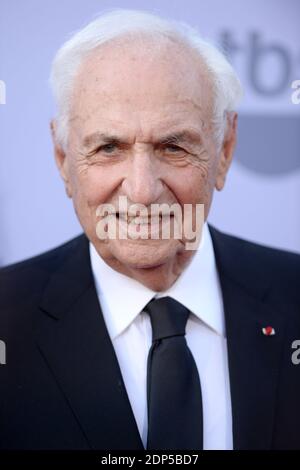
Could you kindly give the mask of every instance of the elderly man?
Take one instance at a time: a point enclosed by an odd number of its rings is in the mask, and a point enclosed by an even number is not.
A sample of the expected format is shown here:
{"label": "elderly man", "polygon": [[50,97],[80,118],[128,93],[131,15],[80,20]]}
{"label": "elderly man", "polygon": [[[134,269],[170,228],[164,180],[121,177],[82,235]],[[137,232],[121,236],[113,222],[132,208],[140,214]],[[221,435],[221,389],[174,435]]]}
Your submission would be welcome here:
{"label": "elderly man", "polygon": [[98,18],[76,34],[60,49],[53,63],[51,81],[59,112],[51,124],[57,166],[85,233],[48,253],[0,270],[0,335],[6,346],[6,363],[0,366],[0,449],[164,449],[171,450],[300,448],[300,372],[294,347],[300,335],[300,255],[264,247],[224,234],[206,223],[214,190],[222,190],[234,151],[237,125],[236,107],[241,95],[241,84],[226,59],[187,25],[170,22],[144,12],[116,10]]}

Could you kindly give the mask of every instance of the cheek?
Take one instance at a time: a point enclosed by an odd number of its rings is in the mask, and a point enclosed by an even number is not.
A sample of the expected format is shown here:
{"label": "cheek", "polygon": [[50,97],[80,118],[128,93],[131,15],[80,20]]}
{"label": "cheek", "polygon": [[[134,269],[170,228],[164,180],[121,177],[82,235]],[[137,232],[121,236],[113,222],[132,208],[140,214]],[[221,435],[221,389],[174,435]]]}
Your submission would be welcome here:
{"label": "cheek", "polygon": [[81,203],[93,208],[96,208],[99,204],[107,202],[111,197],[117,184],[114,170],[95,166],[91,166],[82,171],[76,171],[74,181],[76,187],[75,191],[76,197]]}
{"label": "cheek", "polygon": [[214,178],[210,167],[209,166],[201,168],[192,168],[187,171],[178,174],[176,178],[174,178],[173,191],[176,197],[181,204],[189,204],[202,203],[206,204],[209,202],[214,185],[213,182]]}

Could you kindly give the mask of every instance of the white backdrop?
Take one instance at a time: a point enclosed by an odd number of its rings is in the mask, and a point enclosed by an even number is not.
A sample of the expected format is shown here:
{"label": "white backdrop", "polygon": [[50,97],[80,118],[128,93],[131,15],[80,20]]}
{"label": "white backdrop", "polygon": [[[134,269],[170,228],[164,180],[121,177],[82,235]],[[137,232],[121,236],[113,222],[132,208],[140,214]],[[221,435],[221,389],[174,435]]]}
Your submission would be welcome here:
{"label": "white backdrop", "polygon": [[209,220],[219,228],[242,237],[270,245],[300,252],[300,106],[291,102],[291,82],[300,78],[300,2],[296,0],[258,0],[154,1],[42,0],[0,0],[0,78],[6,85],[6,104],[0,104],[0,264],[7,264],[36,254],[67,240],[81,231],[70,202],[66,197],[54,163],[49,131],[49,121],[55,110],[47,83],[51,61],[57,49],[70,34],[94,17],[96,13],[112,7],[141,8],[186,21],[197,27],[203,35],[223,45],[240,75],[246,92],[240,111],[240,130],[235,162],[232,167],[224,191],[215,194]]}

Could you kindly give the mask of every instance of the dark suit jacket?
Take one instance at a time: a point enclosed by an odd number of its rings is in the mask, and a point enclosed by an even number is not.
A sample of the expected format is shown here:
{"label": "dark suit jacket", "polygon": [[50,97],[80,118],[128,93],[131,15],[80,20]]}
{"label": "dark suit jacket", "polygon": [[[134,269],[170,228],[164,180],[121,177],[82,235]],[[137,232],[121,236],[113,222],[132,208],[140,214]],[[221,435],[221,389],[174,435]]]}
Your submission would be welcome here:
{"label": "dark suit jacket", "polygon": [[[0,366],[0,449],[143,449],[142,444],[114,350],[104,322],[94,285],[89,258],[88,241],[84,234],[61,246],[36,257],[0,270],[0,339],[6,342],[6,364]],[[292,342],[300,337],[300,255],[260,246],[222,233],[210,226],[220,279],[225,311],[233,420],[234,449],[300,449],[300,366],[292,363]],[[276,335],[267,336],[262,333],[262,327],[273,326]]]}

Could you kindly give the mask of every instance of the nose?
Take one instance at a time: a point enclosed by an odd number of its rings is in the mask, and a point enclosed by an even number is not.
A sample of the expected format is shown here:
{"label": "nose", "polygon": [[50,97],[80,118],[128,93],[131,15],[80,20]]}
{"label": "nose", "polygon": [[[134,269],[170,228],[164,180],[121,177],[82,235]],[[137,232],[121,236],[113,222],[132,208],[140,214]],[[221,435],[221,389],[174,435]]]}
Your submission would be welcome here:
{"label": "nose", "polygon": [[146,153],[139,153],[133,156],[130,163],[127,174],[122,183],[122,188],[125,195],[129,198],[132,203],[137,203],[147,206],[158,201],[164,189],[164,185],[160,178],[159,169],[157,163],[152,160],[151,156]]}

